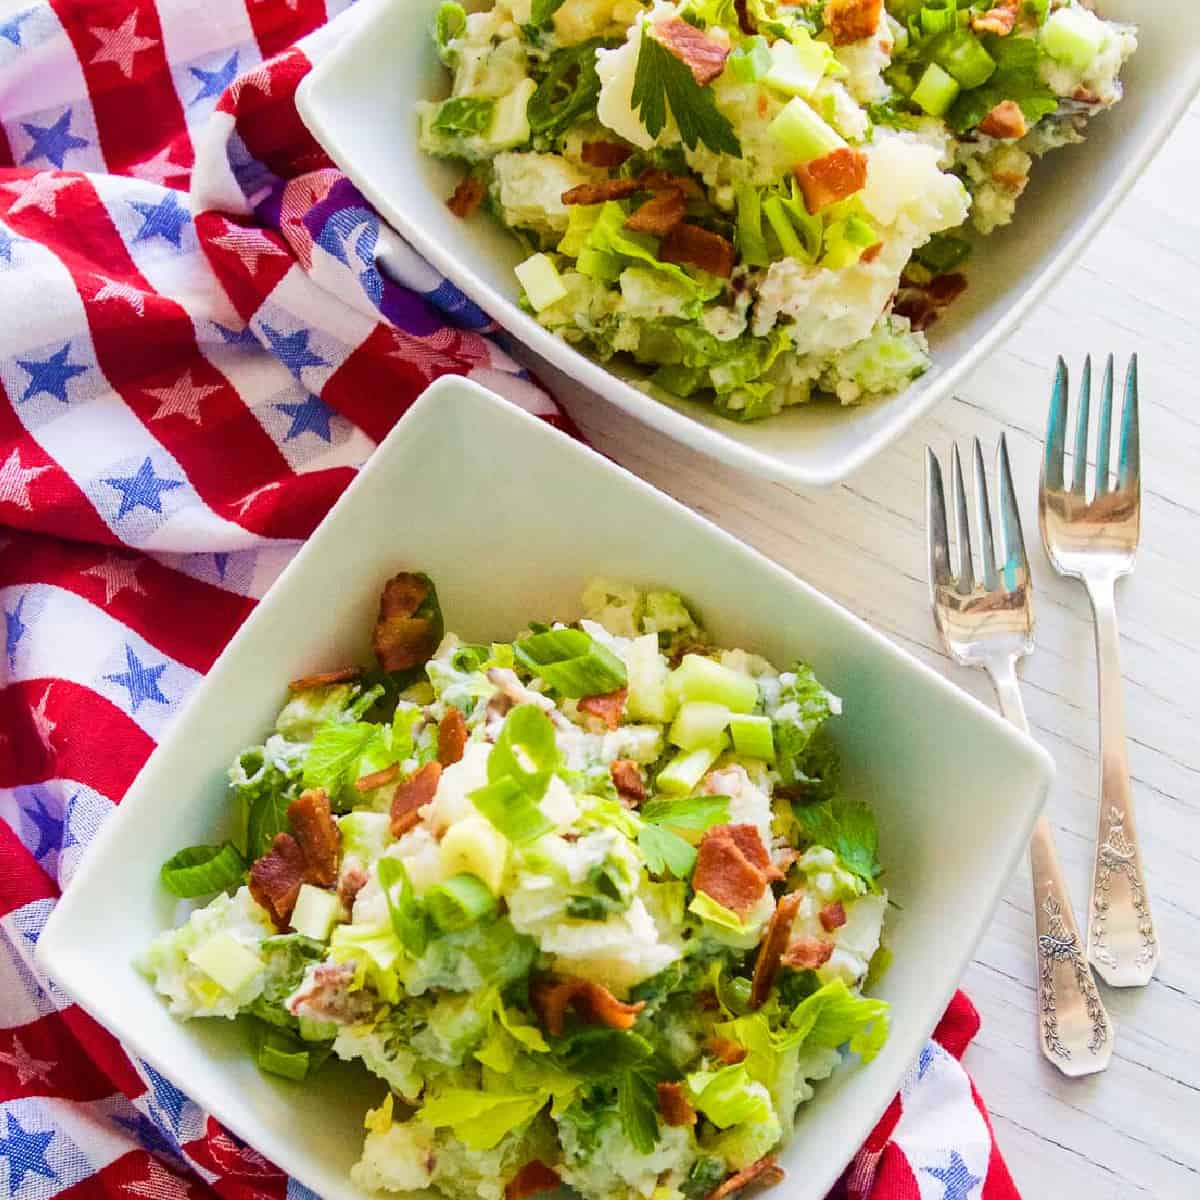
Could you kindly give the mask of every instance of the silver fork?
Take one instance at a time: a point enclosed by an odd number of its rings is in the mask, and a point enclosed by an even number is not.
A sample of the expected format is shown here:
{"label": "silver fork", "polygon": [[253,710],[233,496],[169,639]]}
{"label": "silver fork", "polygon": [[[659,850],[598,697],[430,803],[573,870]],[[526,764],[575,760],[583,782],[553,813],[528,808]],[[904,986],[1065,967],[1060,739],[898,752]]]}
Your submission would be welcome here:
{"label": "silver fork", "polygon": [[[974,440],[974,480],[982,580],[976,581],[962,465],[956,445],[952,459],[956,561],[952,570],[942,472],[936,455],[927,447],[926,485],[930,589],[935,622],[947,650],[960,664],[983,668],[992,680],[1004,717],[1028,734],[1015,663],[1033,650],[1032,583],[1013,486],[1006,442],[1002,434],[998,455],[999,566],[980,440]],[[1033,830],[1030,848],[1038,968],[1039,1032],[1043,1055],[1064,1074],[1075,1077],[1104,1070],[1112,1053],[1112,1028],[1084,955],[1051,827],[1043,814]]]}
{"label": "silver fork", "polygon": [[1045,551],[1058,573],[1083,580],[1095,618],[1101,739],[1099,822],[1088,917],[1087,956],[1099,974],[1112,986],[1142,986],[1150,981],[1159,958],[1159,944],[1151,911],[1133,810],[1126,745],[1114,582],[1133,568],[1140,530],[1140,462],[1137,361],[1135,354],[1128,364],[1115,482],[1109,475],[1113,401],[1113,357],[1108,355],[1102,386],[1094,493],[1089,500],[1086,487],[1091,385],[1091,356],[1085,362],[1080,391],[1071,482],[1066,484],[1064,463],[1068,402],[1068,370],[1060,357],[1051,401],[1039,496],[1039,521]]}

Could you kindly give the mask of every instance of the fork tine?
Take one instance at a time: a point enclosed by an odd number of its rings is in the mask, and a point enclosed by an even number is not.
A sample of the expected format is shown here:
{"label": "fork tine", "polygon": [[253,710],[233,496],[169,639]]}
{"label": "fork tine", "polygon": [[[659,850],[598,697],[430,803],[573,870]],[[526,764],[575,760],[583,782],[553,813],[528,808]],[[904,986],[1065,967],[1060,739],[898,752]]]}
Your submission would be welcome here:
{"label": "fork tine", "polygon": [[1079,402],[1074,450],[1074,467],[1071,491],[1082,498],[1086,495],[1087,454],[1090,418],[1091,373],[1092,369],[1090,354],[1085,357],[1079,393]]}
{"label": "fork tine", "polygon": [[995,591],[999,587],[996,563],[993,529],[990,510],[987,479],[980,440],[974,437],[974,478],[976,497],[976,506],[981,544],[981,561],[984,584],[989,591]]}
{"label": "fork tine", "polygon": [[954,585],[949,560],[949,544],[943,479],[939,461],[931,448],[926,447],[926,477],[927,529],[929,564],[929,578],[933,587],[948,587]]}
{"label": "fork tine", "polygon": [[1000,522],[1004,554],[1003,579],[1005,588],[1010,591],[1015,590],[1020,580],[1018,576],[1028,577],[1029,566],[1012,478],[1010,462],[1005,434],[1001,433],[998,454],[1000,479],[999,484],[999,500]]}
{"label": "fork tine", "polygon": [[1065,361],[1059,356],[1057,362],[1056,373],[1049,413],[1042,474],[1044,488],[1061,491],[1063,484],[1063,463],[1067,414],[1069,378]]}
{"label": "fork tine", "polygon": [[1138,379],[1138,360],[1136,353],[1131,356],[1127,370],[1118,466],[1118,487],[1122,489],[1137,485],[1140,479],[1140,445]]}
{"label": "fork tine", "polygon": [[960,594],[967,595],[973,591],[975,586],[970,530],[961,459],[957,444],[953,446],[952,469],[952,485],[955,515],[955,534],[957,549],[957,589]]}
{"label": "fork tine", "polygon": [[1113,378],[1113,356],[1111,352],[1107,357],[1102,387],[1102,399],[1099,422],[1097,453],[1096,484],[1095,492],[1098,496],[1110,490],[1109,477],[1112,413]]}

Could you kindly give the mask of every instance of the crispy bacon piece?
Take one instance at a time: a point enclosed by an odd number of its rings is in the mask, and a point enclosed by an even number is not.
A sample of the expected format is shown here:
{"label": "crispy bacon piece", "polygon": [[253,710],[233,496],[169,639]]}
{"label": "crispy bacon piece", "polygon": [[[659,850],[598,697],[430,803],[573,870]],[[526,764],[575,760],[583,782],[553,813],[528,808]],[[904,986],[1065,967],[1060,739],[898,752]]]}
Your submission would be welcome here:
{"label": "crispy bacon piece", "polygon": [[583,697],[578,702],[579,711],[599,717],[608,729],[613,730],[617,728],[628,697],[628,688],[622,688],[609,693]]}
{"label": "crispy bacon piece", "polygon": [[341,833],[333,816],[327,794],[323,789],[308,789],[288,807],[287,814],[306,864],[304,881],[321,887],[330,887],[336,882]]}
{"label": "crispy bacon piece", "polygon": [[721,42],[679,17],[672,17],[655,23],[653,29],[654,38],[675,57],[688,67],[698,85],[707,86],[721,74],[731,50],[728,44]]}
{"label": "crispy bacon piece", "polygon": [[751,863],[764,874],[769,883],[783,879],[783,872],[773,863],[756,826],[745,824],[732,824],[724,827],[742,852]]}
{"label": "crispy bacon piece", "polygon": [[967,287],[966,277],[960,273],[948,273],[936,277],[925,284],[917,284],[907,278],[903,278],[892,307],[893,312],[908,318],[914,330],[923,330],[932,325],[937,318],[939,310],[953,302]]}
{"label": "crispy bacon piece", "polygon": [[748,0],[734,0],[734,6],[741,32],[748,36],[757,34],[757,27],[753,18],[748,9]]}
{"label": "crispy bacon piece", "polygon": [[724,1065],[733,1065],[745,1060],[748,1053],[747,1049],[731,1039],[720,1036],[714,1036],[707,1039],[704,1043],[704,1048]]}
{"label": "crispy bacon piece", "polygon": [[799,939],[788,946],[783,955],[782,962],[786,965],[799,970],[815,969],[825,964],[831,956],[834,948],[833,942],[818,938]]}
{"label": "crispy bacon piece", "polygon": [[376,1005],[366,990],[353,990],[352,986],[356,971],[352,962],[340,963],[320,963],[308,974],[300,988],[287,1000],[287,1008],[293,1015],[315,1021],[347,1024],[368,1019],[372,1014]]}
{"label": "crispy bacon piece", "polygon": [[390,828],[394,837],[399,837],[418,823],[420,819],[418,810],[432,800],[436,792],[443,766],[438,762],[430,762],[418,769],[411,778],[400,785],[393,797],[390,812]]}
{"label": "crispy bacon piece", "polygon": [[997,139],[1012,139],[1024,137],[1028,130],[1023,112],[1018,104],[1011,100],[1004,100],[993,107],[978,126],[980,132]]}
{"label": "crispy bacon piece", "polygon": [[671,189],[682,191],[685,197],[700,199],[704,194],[699,184],[692,177],[674,174],[658,168],[651,168],[642,172],[637,178],[643,189],[653,192]]}
{"label": "crispy bacon piece", "polygon": [[868,264],[874,261],[882,251],[884,247],[884,243],[880,241],[866,248],[862,253],[859,260],[861,263]]}
{"label": "crispy bacon piece", "polygon": [[464,716],[458,708],[450,706],[439,724],[437,761],[443,766],[448,766],[462,760],[468,736],[468,732]]}
{"label": "crispy bacon piece", "polygon": [[629,158],[632,152],[631,148],[616,142],[602,140],[600,141],[583,141],[581,148],[581,158],[585,164],[605,168],[618,167]]}
{"label": "crispy bacon piece", "polygon": [[697,1119],[696,1112],[684,1093],[682,1085],[676,1082],[660,1082],[656,1084],[658,1110],[667,1126],[694,1126]]}
{"label": "crispy bacon piece", "polygon": [[883,0],[830,0],[825,13],[825,25],[832,33],[835,46],[845,45],[874,35],[878,29]]}
{"label": "crispy bacon piece", "polygon": [[621,178],[582,184],[569,189],[561,194],[561,202],[565,205],[590,205],[627,198],[643,188],[638,178]]}
{"label": "crispy bacon piece", "polygon": [[711,232],[691,223],[683,222],[676,226],[663,240],[659,248],[659,257],[661,261],[695,266],[712,274],[725,278],[731,275],[735,261],[735,250],[733,244],[721,235]]}
{"label": "crispy bacon piece", "polygon": [[783,1179],[785,1174],[773,1156],[767,1156],[730,1176],[707,1196],[704,1200],[722,1200],[752,1185],[759,1187],[767,1187],[775,1185]]}
{"label": "crispy bacon piece", "polygon": [[769,871],[779,874],[772,864],[756,828],[748,825],[723,825],[710,828],[701,840],[692,882],[695,889],[706,893],[714,900],[740,915],[749,910],[761,898],[770,878]]}
{"label": "crispy bacon piece", "polygon": [[505,1200],[523,1200],[527,1197],[554,1189],[561,1183],[560,1176],[551,1168],[536,1158],[525,1164],[505,1186]]}
{"label": "crispy bacon piece", "polygon": [[399,776],[401,769],[399,763],[393,763],[387,767],[359,778],[355,782],[355,789],[363,793],[391,783]]}
{"label": "crispy bacon piece", "polygon": [[846,924],[847,918],[843,903],[839,900],[826,905],[820,911],[818,915],[820,923],[826,932],[832,932]]}
{"label": "crispy bacon piece", "polygon": [[997,0],[996,4],[988,11],[972,16],[970,24],[973,31],[980,34],[991,33],[1003,37],[1011,33],[1015,26],[1019,12],[1019,0]]}
{"label": "crispy bacon piece", "polygon": [[861,190],[867,182],[867,158],[863,153],[850,147],[841,147],[819,158],[793,168],[803,193],[807,211],[812,215]]}
{"label": "crispy bacon piece", "polygon": [[326,672],[318,673],[291,681],[288,686],[291,691],[302,691],[357,679],[362,675],[362,668],[354,665]]}
{"label": "crispy bacon piece", "polygon": [[354,902],[358,894],[369,881],[369,876],[361,867],[352,866],[343,872],[338,888],[337,894],[340,901],[349,914],[352,910]]}
{"label": "crispy bacon piece", "polygon": [[585,1023],[623,1030],[631,1028],[645,1005],[645,1001],[632,1004],[619,1001],[608,989],[592,981],[570,976],[562,980],[537,982],[531,989],[531,1002],[545,1028],[553,1035],[558,1036],[564,1032],[566,1010],[570,1006]]}
{"label": "crispy bacon piece", "polygon": [[431,585],[425,577],[411,572],[401,572],[387,581],[381,595],[379,613],[373,636],[374,651],[380,664],[387,671],[407,670],[424,664],[435,651],[440,635],[439,622],[431,615],[421,613],[422,606],[430,599]]}
{"label": "crispy bacon piece", "polygon": [[625,222],[625,228],[662,237],[671,232],[684,218],[687,208],[686,201],[680,189],[668,188],[654,194],[652,198],[640,205]]}
{"label": "crispy bacon piece", "polygon": [[459,183],[447,201],[447,206],[456,217],[464,219],[472,215],[479,207],[486,195],[486,188],[483,182],[473,175],[467,175]]}
{"label": "crispy bacon piece", "polygon": [[644,800],[646,795],[645,787],[640,768],[635,761],[628,759],[616,759],[610,765],[610,774],[619,795],[623,798],[637,804]]}
{"label": "crispy bacon piece", "polygon": [[773,913],[760,947],[753,974],[750,996],[751,1009],[757,1009],[766,1001],[782,960],[782,956],[790,938],[793,924],[804,892],[794,891],[780,898]]}
{"label": "crispy bacon piece", "polygon": [[927,292],[936,307],[945,307],[959,297],[967,289],[967,278],[960,273],[947,273],[935,277],[926,287]]}
{"label": "crispy bacon piece", "polygon": [[252,864],[249,876],[249,890],[255,901],[267,911],[277,929],[286,930],[305,876],[306,866],[304,853],[296,839],[286,832],[279,832],[274,838],[271,850]]}

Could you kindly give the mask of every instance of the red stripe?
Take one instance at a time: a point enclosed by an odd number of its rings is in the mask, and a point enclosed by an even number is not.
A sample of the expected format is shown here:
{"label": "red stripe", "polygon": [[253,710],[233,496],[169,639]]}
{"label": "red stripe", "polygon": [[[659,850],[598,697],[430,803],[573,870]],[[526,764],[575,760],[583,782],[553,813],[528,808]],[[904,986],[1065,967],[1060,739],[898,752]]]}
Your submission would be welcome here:
{"label": "red stripe", "polygon": [[109,1096],[114,1088],[112,1082],[97,1065],[89,1049],[85,1050],[59,1013],[52,1013],[28,1024],[9,1029],[0,1029],[0,1101],[40,1095],[52,1095],[76,1101],[93,1101]]}
{"label": "red stripe", "polygon": [[[209,211],[198,214],[195,218],[196,232],[209,263],[242,320],[247,323],[294,264],[294,258],[281,238],[273,232],[253,226],[239,224],[224,215]],[[263,249],[259,256],[245,249],[240,253],[228,244],[231,239],[251,238],[250,247]]]}
{"label": "red stripe", "polygon": [[955,994],[933,1033],[933,1038],[955,1057],[961,1059],[968,1045],[978,1032],[981,1022],[978,1011],[966,994],[959,990]]}
{"label": "red stripe", "polygon": [[889,1143],[884,1151],[871,1193],[872,1200],[921,1200],[920,1187],[913,1170],[904,1153],[896,1143]]}
{"label": "red stripe", "polygon": [[19,533],[0,552],[0,586],[41,583],[61,587],[82,597],[141,635],[163,653],[196,671],[205,672],[254,606],[253,601],[165,567],[148,556],[101,551],[83,544]]}
{"label": "red stripe", "polygon": [[325,23],[326,17],[324,0],[248,0],[247,10],[262,57],[266,59],[283,52],[301,37]]}
{"label": "red stripe", "polygon": [[54,1193],[54,1200],[112,1200],[116,1197],[149,1196],[157,1200],[214,1200],[220,1194],[193,1174],[183,1175],[170,1168],[161,1160],[140,1149],[134,1149],[69,1187]]}
{"label": "red stripe", "polygon": [[90,1059],[112,1084],[131,1100],[145,1092],[147,1086],[133,1067],[117,1040],[81,1008],[74,1004],[59,1014],[71,1034],[85,1048]]}
{"label": "red stripe", "polygon": [[13,166],[15,162],[4,125],[0,122],[0,166],[9,167]]}
{"label": "red stripe", "polygon": [[[173,160],[190,166],[194,158],[189,138],[179,145],[179,131],[186,128],[184,114],[168,66],[160,21],[153,0],[50,0],[53,7],[72,42],[85,79],[102,149],[110,173],[120,174],[155,154],[167,142],[177,139]],[[126,24],[133,16],[134,24],[126,30]]]}
{"label": "red stripe", "polygon": [[[57,886],[44,871],[7,823],[0,820],[0,917],[36,901],[56,898],[58,894]],[[4,748],[0,744],[0,755]]]}
{"label": "red stripe", "polygon": [[286,1195],[287,1176],[256,1151],[224,1128],[211,1116],[207,1119],[204,1137],[185,1145],[184,1149],[188,1156],[201,1167],[221,1177],[219,1188],[223,1196],[264,1200],[269,1197],[276,1197],[280,1200]]}

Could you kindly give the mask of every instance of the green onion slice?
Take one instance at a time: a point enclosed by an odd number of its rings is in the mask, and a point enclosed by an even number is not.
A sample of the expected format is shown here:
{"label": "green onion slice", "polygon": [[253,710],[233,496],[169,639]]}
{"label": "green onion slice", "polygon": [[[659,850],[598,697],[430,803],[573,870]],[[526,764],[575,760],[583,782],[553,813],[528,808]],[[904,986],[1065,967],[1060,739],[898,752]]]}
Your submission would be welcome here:
{"label": "green onion slice", "polygon": [[515,658],[522,667],[541,678],[564,697],[579,698],[610,693],[627,686],[627,672],[622,660],[583,631],[572,629],[559,629],[536,634],[519,640],[513,644]]}
{"label": "green onion slice", "polygon": [[241,881],[245,873],[246,865],[242,857],[231,843],[227,842],[220,846],[202,845],[188,847],[180,851],[163,864],[160,874],[163,884],[172,894],[181,898],[194,898],[219,892]]}
{"label": "green onion slice", "polygon": [[496,901],[487,885],[474,874],[461,873],[430,889],[425,896],[425,903],[432,919],[442,931],[451,932],[465,929],[491,915],[496,910]]}

